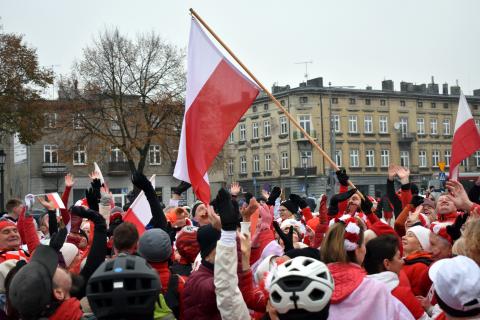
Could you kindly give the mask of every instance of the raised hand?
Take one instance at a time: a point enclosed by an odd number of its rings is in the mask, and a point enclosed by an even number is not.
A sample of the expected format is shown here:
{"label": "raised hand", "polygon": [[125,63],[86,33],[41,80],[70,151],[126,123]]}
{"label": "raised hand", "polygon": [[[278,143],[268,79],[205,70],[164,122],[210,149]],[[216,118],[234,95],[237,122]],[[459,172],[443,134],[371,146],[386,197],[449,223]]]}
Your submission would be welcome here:
{"label": "raised hand", "polygon": [[337,171],[336,170],[336,175],[338,180],[340,184],[344,186],[348,186],[348,184],[349,176],[347,174],[345,169],[343,168]]}
{"label": "raised hand", "polygon": [[270,194],[266,203],[271,206],[274,205],[277,198],[280,197],[281,193],[281,191],[280,187],[276,186],[274,186]]}
{"label": "raised hand", "polygon": [[280,227],[277,221],[273,221],[273,226],[275,230],[284,243],[284,252],[286,252],[294,248],[293,243],[293,233],[294,227],[290,225],[289,231],[286,235]]}
{"label": "raised hand", "polygon": [[235,182],[231,184],[230,189],[230,194],[233,196],[238,196],[238,195],[241,191],[241,187],[239,183],[237,182]]}
{"label": "raised hand", "polygon": [[215,229],[220,230],[222,226],[220,217],[219,215],[215,213],[214,209],[212,206],[208,206],[207,209],[208,219],[210,223]]}
{"label": "raised hand", "polygon": [[363,213],[368,214],[372,212],[373,204],[368,197],[365,196],[361,201],[361,208]]}
{"label": "raised hand", "polygon": [[242,210],[241,214],[244,222],[249,222],[252,214],[259,208],[259,204],[255,198],[256,197],[252,197],[247,207],[243,210]]}
{"label": "raised hand", "polygon": [[471,208],[473,204],[468,197],[468,195],[465,190],[463,186],[460,182],[451,180],[450,180],[446,182],[446,187],[451,195],[447,195],[454,203],[457,209],[468,211]]}
{"label": "raised hand", "polygon": [[75,180],[73,175],[71,173],[67,173],[69,174],[65,175],[65,186],[67,187],[71,187],[75,184],[76,180]]}
{"label": "raised hand", "polygon": [[394,164],[390,164],[388,168],[388,179],[392,182],[397,174],[397,170],[399,166],[398,166]]}
{"label": "raised hand", "polygon": [[149,192],[154,192],[153,186],[152,186],[151,182],[147,179],[145,175],[137,171],[135,171],[132,175],[132,183],[138,188],[146,193]]}
{"label": "raised hand", "polygon": [[50,201],[45,199],[41,196],[36,198],[38,199],[38,200],[42,205],[45,208],[49,211],[53,211],[55,210],[55,206],[53,201]]}
{"label": "raised hand", "polygon": [[229,192],[223,188],[221,188],[218,193],[216,198],[214,201],[216,210],[219,214],[221,221],[222,229],[226,231],[234,231],[237,229],[238,217],[237,213],[235,211],[232,201],[231,196]]}
{"label": "raised hand", "polygon": [[308,205],[305,199],[296,194],[290,194],[289,198],[290,198],[291,202],[292,201],[300,207],[300,209],[303,209],[307,207]]}
{"label": "raised hand", "polygon": [[407,168],[399,166],[396,171],[398,178],[399,178],[402,185],[405,184],[409,183],[409,180],[410,170]]}

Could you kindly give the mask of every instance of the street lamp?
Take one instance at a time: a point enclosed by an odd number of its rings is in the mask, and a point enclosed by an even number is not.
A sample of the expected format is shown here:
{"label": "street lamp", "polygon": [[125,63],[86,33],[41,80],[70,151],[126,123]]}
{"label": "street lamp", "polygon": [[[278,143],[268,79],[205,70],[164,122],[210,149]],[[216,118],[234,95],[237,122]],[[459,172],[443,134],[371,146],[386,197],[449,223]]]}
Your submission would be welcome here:
{"label": "street lamp", "polygon": [[3,213],[4,211],[4,166],[6,159],[6,155],[4,151],[5,150],[0,150],[0,191],[1,195],[0,200],[0,212]]}
{"label": "street lamp", "polygon": [[308,196],[308,189],[307,178],[308,162],[308,158],[306,157],[302,157],[302,165],[304,169],[304,184],[305,194],[307,198]]}

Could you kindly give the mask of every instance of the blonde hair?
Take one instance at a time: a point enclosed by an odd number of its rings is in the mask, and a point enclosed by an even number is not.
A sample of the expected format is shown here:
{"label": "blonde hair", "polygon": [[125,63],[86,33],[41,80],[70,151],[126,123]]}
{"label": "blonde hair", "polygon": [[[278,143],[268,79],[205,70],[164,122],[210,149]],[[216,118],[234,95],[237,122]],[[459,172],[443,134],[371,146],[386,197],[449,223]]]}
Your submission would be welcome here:
{"label": "blonde hair", "polygon": [[455,241],[452,247],[452,254],[457,255],[467,256],[465,245],[465,239],[463,236]]}
{"label": "blonde hair", "polygon": [[[320,250],[321,256],[321,260],[326,264],[335,262],[346,263],[358,263],[356,258],[355,251],[347,251],[344,246],[345,224],[341,222],[338,222],[330,227],[324,239]],[[363,243],[364,239],[364,229],[362,221],[357,217],[356,218],[357,224],[360,229],[359,239],[357,243],[360,247]]]}
{"label": "blonde hair", "polygon": [[473,260],[480,266],[480,219],[476,218],[477,219],[471,219],[467,221],[466,226],[463,237],[464,237],[466,255]]}

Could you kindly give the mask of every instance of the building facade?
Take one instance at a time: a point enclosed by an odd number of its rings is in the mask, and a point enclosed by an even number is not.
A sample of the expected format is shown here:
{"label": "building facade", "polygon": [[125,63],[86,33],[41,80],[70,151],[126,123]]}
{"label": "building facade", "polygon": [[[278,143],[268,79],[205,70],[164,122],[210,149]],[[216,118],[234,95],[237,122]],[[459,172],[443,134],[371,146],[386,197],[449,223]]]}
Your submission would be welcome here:
{"label": "building facade", "polygon": [[[392,163],[410,168],[412,180],[423,188],[427,188],[428,182],[439,170],[439,162],[445,162],[448,171],[451,154],[451,145],[460,91],[458,86],[449,87],[445,83],[440,94],[438,84],[418,85],[402,82],[400,91],[394,91],[393,80],[382,81],[382,90],[373,90],[370,86],[364,90],[345,88],[324,87],[322,78],[315,78],[295,88],[274,86],[272,92],[281,104],[331,157],[338,165],[347,169],[353,183],[363,192],[374,195],[377,191],[384,195],[388,166]],[[258,194],[262,188],[268,189],[275,184],[285,189],[286,194],[295,193],[318,196],[322,193],[331,193],[333,176],[329,165],[321,155],[265,94],[260,94],[231,134],[225,146],[225,179],[227,183],[238,181],[249,190]],[[480,125],[480,92],[475,89],[474,96],[467,97],[477,124]],[[477,171],[480,167],[480,151],[462,164],[460,171]]]}

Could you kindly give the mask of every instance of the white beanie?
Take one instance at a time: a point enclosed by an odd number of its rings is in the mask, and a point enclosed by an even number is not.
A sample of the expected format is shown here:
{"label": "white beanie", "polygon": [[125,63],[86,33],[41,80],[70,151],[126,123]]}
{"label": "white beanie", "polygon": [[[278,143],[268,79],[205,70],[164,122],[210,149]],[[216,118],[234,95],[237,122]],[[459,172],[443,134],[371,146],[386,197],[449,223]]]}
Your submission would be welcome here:
{"label": "white beanie", "polygon": [[429,238],[431,231],[428,229],[424,227],[420,226],[417,225],[412,227],[407,230],[407,232],[412,232],[416,237],[420,243],[421,246],[423,250],[428,252],[431,250]]}
{"label": "white beanie", "polygon": [[64,243],[61,249],[60,250],[64,258],[67,269],[70,266],[77,255],[78,253],[78,249],[74,244],[70,243]]}

